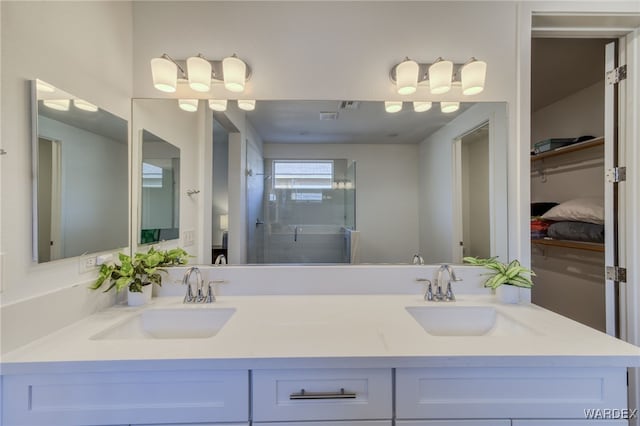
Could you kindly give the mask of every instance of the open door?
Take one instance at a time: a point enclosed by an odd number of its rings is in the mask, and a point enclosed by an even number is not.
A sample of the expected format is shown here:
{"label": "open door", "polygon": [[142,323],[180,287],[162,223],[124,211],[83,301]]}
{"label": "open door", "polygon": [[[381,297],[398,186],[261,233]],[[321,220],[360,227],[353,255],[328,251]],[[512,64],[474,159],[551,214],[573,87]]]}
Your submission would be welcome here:
{"label": "open door", "polygon": [[624,179],[622,169],[618,167],[618,83],[620,78],[618,65],[617,42],[614,41],[606,45],[605,56],[605,135],[605,191],[604,195],[605,217],[605,251],[606,279],[605,283],[606,333],[620,338],[624,330],[620,330],[625,321],[620,321],[621,291],[620,283],[626,280],[625,270],[621,264],[618,213],[618,183]]}

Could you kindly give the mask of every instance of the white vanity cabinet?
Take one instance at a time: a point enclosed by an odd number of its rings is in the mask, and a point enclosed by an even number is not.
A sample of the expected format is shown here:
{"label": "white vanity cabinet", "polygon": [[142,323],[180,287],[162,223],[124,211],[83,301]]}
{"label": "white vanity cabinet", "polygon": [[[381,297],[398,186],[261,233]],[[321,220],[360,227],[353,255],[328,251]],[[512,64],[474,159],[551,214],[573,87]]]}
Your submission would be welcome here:
{"label": "white vanity cabinet", "polygon": [[318,426],[333,424],[360,426],[383,426],[390,425],[393,414],[392,369],[300,369],[298,370],[252,370],[252,391],[253,421],[255,425],[261,422],[271,422],[309,421]]}
{"label": "white vanity cabinet", "polygon": [[3,378],[2,424],[14,426],[94,426],[127,424],[148,425],[172,423],[176,424],[217,425],[221,423],[249,424],[249,374],[247,370],[186,370],[182,371],[152,371],[8,375]]}
{"label": "white vanity cabinet", "polygon": [[[545,368],[533,367],[528,368],[397,368],[396,373],[396,419],[401,420],[423,419],[428,420],[467,419],[573,419],[581,421],[580,425],[595,423],[585,421],[585,409],[627,408],[626,368]],[[540,424],[519,421],[513,426],[532,426]],[[425,425],[450,425],[445,422],[419,423]],[[560,420],[547,420],[551,423],[539,423],[564,425]],[[490,424],[503,425],[499,421]],[[566,426],[575,426],[570,421]]]}

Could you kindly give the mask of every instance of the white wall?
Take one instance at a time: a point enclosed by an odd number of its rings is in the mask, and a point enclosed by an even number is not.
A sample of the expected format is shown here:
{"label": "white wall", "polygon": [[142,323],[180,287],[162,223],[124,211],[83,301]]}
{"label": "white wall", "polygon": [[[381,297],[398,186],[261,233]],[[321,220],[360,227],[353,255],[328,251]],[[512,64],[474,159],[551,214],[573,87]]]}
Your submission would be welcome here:
{"label": "white wall", "polygon": [[414,145],[319,144],[264,144],[264,158],[293,159],[322,159],[345,158],[356,162],[356,229],[360,231],[359,250],[359,259],[361,263],[409,263],[413,255],[418,250],[418,237],[416,233],[418,226],[418,163],[417,159],[418,147]]}
{"label": "white wall", "polygon": [[[63,257],[79,256],[86,252],[90,253],[127,247],[129,239],[128,232],[129,212],[128,195],[129,191],[128,178],[128,141],[117,141],[40,115],[37,122],[40,136],[61,142],[62,182],[61,201],[62,219],[61,230],[63,238],[59,241],[63,244],[61,253]],[[99,182],[105,183],[96,187]]]}
{"label": "white wall", "polygon": [[1,282],[3,305],[21,299],[92,280],[94,274],[80,274],[77,258],[37,265],[32,261],[31,230],[31,136],[29,80],[39,78],[128,120],[132,90],[132,4],[121,2],[4,2],[0,4],[2,11],[2,53],[2,94],[1,98],[2,146],[9,153],[2,157],[2,223],[1,250],[4,254]]}
{"label": "white wall", "polygon": [[508,133],[506,129],[507,116],[506,103],[480,103],[469,109],[421,143],[419,152],[420,170],[420,186],[419,190],[420,204],[420,225],[419,229],[420,251],[427,263],[451,262],[454,253],[454,216],[452,212],[458,207],[454,207],[453,166],[453,142],[467,133],[485,122],[489,122],[490,170],[490,179],[491,253],[505,260],[508,256],[507,243],[507,167],[506,160],[507,150],[512,148],[514,144],[508,142]]}
{"label": "white wall", "polygon": [[[558,157],[532,163],[531,184],[531,202],[561,202],[580,197],[604,197],[604,147],[600,146],[566,157]],[[532,147],[535,142],[550,138],[572,138],[584,135],[591,135],[597,137],[604,135],[604,82],[599,82],[543,108],[533,113],[531,119]]]}
{"label": "white wall", "polygon": [[[337,99],[380,100],[400,97],[390,83],[388,74],[391,67],[408,55],[417,60],[429,62],[440,56],[463,62],[474,56],[489,62],[487,89],[473,100],[514,100],[513,91],[515,86],[516,8],[514,3],[502,2],[236,2],[144,2],[134,3],[135,25],[134,85],[136,97],[160,97],[164,95],[152,87],[149,60],[165,52],[177,59],[184,59],[199,52],[212,59],[220,59],[235,52],[252,66],[253,74],[244,97],[259,99]],[[230,93],[217,86],[206,97]],[[415,96],[430,98],[427,89],[420,89]],[[184,92],[178,91],[174,97],[180,97]]]}
{"label": "white wall", "polygon": [[531,118],[531,141],[532,147],[536,142],[551,138],[574,138],[579,136],[588,135],[599,137],[604,135],[604,87],[604,80],[533,112]]}

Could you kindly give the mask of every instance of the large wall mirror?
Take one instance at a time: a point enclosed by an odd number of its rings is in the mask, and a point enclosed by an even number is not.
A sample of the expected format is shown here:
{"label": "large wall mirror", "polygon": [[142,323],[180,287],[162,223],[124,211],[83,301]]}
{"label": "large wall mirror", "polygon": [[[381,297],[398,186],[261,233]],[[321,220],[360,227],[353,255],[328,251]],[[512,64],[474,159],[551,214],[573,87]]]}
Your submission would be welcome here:
{"label": "large wall mirror", "polygon": [[[246,261],[239,261],[231,254],[230,263],[300,263],[409,264],[418,252],[426,263],[459,262],[467,255],[507,257],[507,154],[508,148],[507,111],[505,102],[462,103],[458,111],[444,114],[436,101],[428,112],[415,112],[410,102],[405,102],[403,110],[394,114],[385,112],[384,101],[257,101],[256,110],[245,113],[231,105],[227,118],[231,123],[241,113],[247,118],[240,126],[217,129],[216,123],[225,123],[225,114],[204,110],[213,116],[211,134],[204,139],[213,144],[213,164],[203,166],[212,168],[212,252],[224,250],[226,239],[246,255]],[[175,99],[134,100],[133,128],[150,128],[172,122],[175,137],[197,134],[203,124],[195,119],[187,125]],[[225,202],[243,199],[245,218],[234,217]],[[232,235],[240,219],[247,225],[244,241]],[[241,188],[240,181],[245,183],[243,195],[230,193]],[[228,195],[222,203],[217,198],[217,193]],[[246,142],[246,150],[231,147]],[[225,143],[225,149],[217,149],[216,141]],[[143,105],[150,113],[142,115]]]}
{"label": "large wall mirror", "polygon": [[32,127],[33,185],[34,218],[33,223],[33,259],[40,263],[92,253],[128,247],[129,190],[128,175],[128,121],[41,80],[34,80],[32,84],[33,123]]}
{"label": "large wall mirror", "polygon": [[139,244],[146,244],[179,238],[180,191],[180,149],[172,144],[144,129],[141,132],[141,148],[142,152],[140,190],[140,225]]}
{"label": "large wall mirror", "polygon": [[[264,172],[247,178],[247,210],[258,212],[259,221],[249,218],[247,244],[248,263],[412,263],[416,253],[427,263],[462,262],[463,256],[507,256],[507,146],[506,105],[502,103],[462,103],[457,111],[445,113],[438,102],[429,110],[417,113],[411,102],[405,102],[400,112],[388,113],[383,102],[335,101],[262,101],[247,116],[261,144],[262,158],[247,158],[247,164],[262,163]],[[349,168],[335,167],[332,171],[329,164],[337,158],[346,158]],[[296,166],[278,170],[279,164]],[[256,149],[247,149],[247,153],[256,156]]]}

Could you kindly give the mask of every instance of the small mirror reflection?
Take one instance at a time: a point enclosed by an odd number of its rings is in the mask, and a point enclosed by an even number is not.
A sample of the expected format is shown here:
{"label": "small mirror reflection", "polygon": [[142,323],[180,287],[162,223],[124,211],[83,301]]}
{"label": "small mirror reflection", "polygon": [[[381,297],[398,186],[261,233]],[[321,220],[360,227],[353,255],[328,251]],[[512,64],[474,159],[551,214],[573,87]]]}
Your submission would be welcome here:
{"label": "small mirror reflection", "polygon": [[180,185],[179,181],[180,173],[180,149],[150,132],[142,129],[141,199],[141,225],[139,243],[146,244],[179,238],[179,225],[180,201],[179,191]]}

